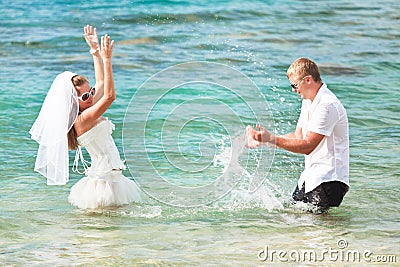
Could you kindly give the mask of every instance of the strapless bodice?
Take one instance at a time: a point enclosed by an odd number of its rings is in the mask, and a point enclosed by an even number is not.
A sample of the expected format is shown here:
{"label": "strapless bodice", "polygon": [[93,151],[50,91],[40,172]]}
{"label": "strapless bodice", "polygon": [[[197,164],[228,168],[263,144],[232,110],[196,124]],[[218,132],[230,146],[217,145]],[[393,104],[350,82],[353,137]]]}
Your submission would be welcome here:
{"label": "strapless bodice", "polygon": [[80,136],[77,139],[80,146],[85,147],[91,158],[91,166],[88,168],[87,173],[89,175],[99,175],[108,172],[112,170],[120,170],[125,169],[124,163],[120,158],[119,152],[112,137],[112,132],[115,128],[115,126],[109,119],[104,119],[91,129]]}

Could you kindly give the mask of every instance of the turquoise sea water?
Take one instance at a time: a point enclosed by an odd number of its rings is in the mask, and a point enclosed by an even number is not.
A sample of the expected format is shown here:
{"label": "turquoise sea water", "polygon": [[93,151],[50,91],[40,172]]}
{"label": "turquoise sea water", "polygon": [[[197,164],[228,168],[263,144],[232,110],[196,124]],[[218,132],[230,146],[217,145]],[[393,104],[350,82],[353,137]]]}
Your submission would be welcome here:
{"label": "turquoise sea water", "polygon": [[[0,266],[70,266],[78,265],[101,266],[248,266],[289,263],[306,265],[343,264],[347,259],[324,256],[324,261],[302,260],[275,255],[263,261],[259,251],[265,249],[298,253],[305,250],[315,250],[320,260],[323,250],[371,252],[371,256],[349,264],[399,265],[400,228],[399,205],[400,182],[399,161],[400,124],[399,120],[400,20],[397,0],[387,0],[376,3],[357,0],[330,1],[286,1],[145,1],[106,1],[91,4],[81,1],[24,1],[0,2],[2,13],[0,20],[0,71],[1,75],[0,120]],[[115,209],[89,213],[78,210],[67,202],[68,190],[81,176],[71,172],[70,182],[65,186],[47,186],[43,177],[33,171],[37,146],[28,133],[52,81],[58,73],[68,70],[83,74],[94,80],[91,58],[81,30],[88,23],[97,26],[99,34],[109,33],[116,42],[114,53],[114,74],[118,98],[106,114],[117,126],[113,136],[132,173],[151,196],[144,194],[142,202]],[[301,56],[310,57],[319,64],[323,79],[347,108],[350,126],[350,189],[341,206],[323,215],[313,215],[287,204],[302,169],[302,156],[280,150],[240,151],[235,145],[246,124],[255,124],[258,120],[278,133],[293,131],[299,114],[300,100],[291,90],[285,72],[292,61]],[[190,68],[171,73],[150,87],[148,79],[167,68],[194,60],[231,67],[233,73],[215,71],[216,78],[233,86],[234,90],[214,84],[185,84],[160,95],[171,83],[193,74]],[[251,178],[240,167],[244,161],[250,173],[259,167],[263,184],[254,192],[248,191]],[[201,188],[218,180],[219,199],[202,197]],[[234,183],[218,178],[228,166],[233,167]],[[237,77],[235,70],[246,75],[259,91]],[[174,195],[168,185],[188,188]],[[144,134],[134,126],[146,125]],[[145,143],[145,152],[134,146]],[[205,202],[210,204],[177,207]],[[154,179],[158,175],[166,180]]]}

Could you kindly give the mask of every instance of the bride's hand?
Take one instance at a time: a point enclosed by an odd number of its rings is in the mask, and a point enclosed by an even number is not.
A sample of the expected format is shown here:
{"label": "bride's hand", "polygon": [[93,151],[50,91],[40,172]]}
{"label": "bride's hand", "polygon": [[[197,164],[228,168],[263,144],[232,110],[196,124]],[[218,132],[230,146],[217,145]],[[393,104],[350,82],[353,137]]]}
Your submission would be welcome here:
{"label": "bride's hand", "polygon": [[109,37],[106,33],[105,35],[101,37],[101,43],[100,50],[100,54],[103,60],[110,59],[111,59],[114,45],[114,40],[111,40],[110,35]]}
{"label": "bride's hand", "polygon": [[94,28],[90,25],[86,25],[84,28],[84,35],[85,39],[91,50],[97,50],[101,47],[99,47],[99,42],[96,28]]}

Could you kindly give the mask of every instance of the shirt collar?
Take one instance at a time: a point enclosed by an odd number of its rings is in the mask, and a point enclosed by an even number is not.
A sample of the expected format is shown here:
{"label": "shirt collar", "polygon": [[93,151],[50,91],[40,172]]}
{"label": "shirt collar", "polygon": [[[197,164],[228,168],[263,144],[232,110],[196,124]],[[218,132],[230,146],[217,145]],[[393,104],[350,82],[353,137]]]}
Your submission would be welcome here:
{"label": "shirt collar", "polygon": [[324,82],[319,89],[316,96],[315,97],[313,101],[309,101],[311,102],[310,105],[310,109],[313,110],[317,104],[318,104],[321,99],[322,95],[324,95],[326,93],[327,89],[327,86]]}
{"label": "shirt collar", "polygon": [[327,86],[324,82],[319,89],[316,95],[316,96],[312,102],[314,105],[314,103],[318,103],[320,100],[321,96],[325,93],[327,89]]}

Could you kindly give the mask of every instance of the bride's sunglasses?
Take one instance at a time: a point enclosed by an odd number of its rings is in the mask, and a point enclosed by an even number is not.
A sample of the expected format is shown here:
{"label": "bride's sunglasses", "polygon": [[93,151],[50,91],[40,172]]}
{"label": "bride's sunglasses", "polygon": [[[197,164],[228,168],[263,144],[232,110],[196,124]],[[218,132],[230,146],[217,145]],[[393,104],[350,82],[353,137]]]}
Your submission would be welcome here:
{"label": "bride's sunglasses", "polygon": [[89,91],[83,94],[79,97],[77,98],[80,100],[84,102],[88,100],[90,96],[90,95],[94,95],[95,93],[95,89],[93,86]]}

